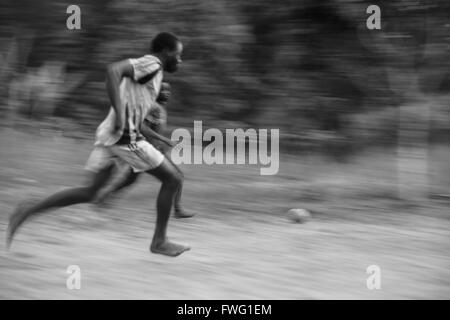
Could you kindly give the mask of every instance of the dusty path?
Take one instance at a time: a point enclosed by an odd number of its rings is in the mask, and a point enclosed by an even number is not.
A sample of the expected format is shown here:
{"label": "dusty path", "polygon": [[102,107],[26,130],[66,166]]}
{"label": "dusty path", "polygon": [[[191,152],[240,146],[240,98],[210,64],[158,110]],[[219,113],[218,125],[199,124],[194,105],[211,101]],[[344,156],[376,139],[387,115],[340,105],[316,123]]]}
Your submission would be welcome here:
{"label": "dusty path", "polygon": [[[11,252],[0,251],[0,299],[134,299],[345,299],[450,298],[449,244],[450,226],[447,203],[429,202],[413,206],[398,203],[387,196],[390,192],[389,170],[381,160],[369,166],[371,174],[354,164],[341,165],[331,170],[330,164],[324,165],[330,171],[318,170],[319,163],[307,159],[283,158],[278,177],[259,177],[257,168],[240,166],[218,167],[185,167],[187,179],[184,197],[186,207],[198,213],[192,220],[171,220],[169,234],[174,240],[190,243],[192,250],[175,259],[148,253],[148,247],[155,221],[154,202],[158,187],[153,179],[145,177],[119,200],[111,210],[99,212],[88,204],[65,209],[35,219],[21,230]],[[81,182],[82,169],[90,147],[88,143],[62,139],[55,140],[18,134],[0,135],[2,151],[0,162],[0,235],[4,238],[7,217],[16,203],[28,196],[36,197]],[[289,207],[306,207],[313,211],[313,220],[306,224],[288,223],[282,213]],[[381,268],[381,290],[368,290],[366,286],[366,267],[376,264]],[[78,265],[81,269],[81,290],[68,290],[66,286],[68,265]]]}

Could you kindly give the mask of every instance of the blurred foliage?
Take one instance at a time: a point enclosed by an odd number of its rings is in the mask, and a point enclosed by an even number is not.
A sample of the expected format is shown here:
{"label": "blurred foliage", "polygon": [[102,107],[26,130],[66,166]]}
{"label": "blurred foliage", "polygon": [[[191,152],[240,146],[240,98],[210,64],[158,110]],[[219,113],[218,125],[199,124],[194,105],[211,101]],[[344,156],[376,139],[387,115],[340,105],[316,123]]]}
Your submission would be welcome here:
{"label": "blurred foliage", "polygon": [[[178,73],[166,77],[172,84],[173,92],[168,119],[172,126],[192,127],[193,120],[203,120],[205,127],[229,128],[238,127],[254,127],[279,128],[285,144],[309,146],[334,146],[340,149],[346,145],[361,145],[394,142],[399,118],[399,106],[416,105],[419,100],[432,109],[417,113],[413,121],[430,123],[432,131],[448,137],[450,92],[449,26],[450,8],[448,1],[403,0],[381,1],[337,0],[287,0],[277,3],[268,0],[238,1],[224,0],[206,1],[184,0],[79,0],[75,3],[53,0],[3,0],[0,4],[0,78],[3,84],[0,90],[0,103],[7,125],[30,119],[62,124],[64,130],[72,125],[91,136],[93,129],[105,115],[109,105],[104,84],[105,68],[107,64],[120,59],[147,54],[151,38],[160,31],[171,31],[178,35],[185,44],[184,64]],[[374,3],[381,7],[382,30],[368,30],[366,26],[366,7]],[[81,30],[66,29],[67,7],[76,3],[81,9]]]}

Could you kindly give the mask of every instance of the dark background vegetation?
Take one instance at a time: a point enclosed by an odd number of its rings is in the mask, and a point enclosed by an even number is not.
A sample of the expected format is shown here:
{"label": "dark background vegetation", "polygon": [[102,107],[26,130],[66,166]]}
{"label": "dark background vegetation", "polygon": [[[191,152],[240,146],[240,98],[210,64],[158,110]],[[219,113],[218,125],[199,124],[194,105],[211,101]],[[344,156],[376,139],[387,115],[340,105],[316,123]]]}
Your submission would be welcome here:
{"label": "dark background vegetation", "polygon": [[[346,150],[350,147],[396,143],[401,119],[406,119],[429,133],[427,139],[448,140],[450,90],[449,61],[450,7],[447,1],[426,1],[290,0],[275,2],[266,0],[238,1],[223,0],[211,1],[174,0],[166,1],[128,0],[66,1],[3,0],[0,5],[1,80],[0,105],[5,115],[13,115],[23,126],[30,125],[29,118],[40,122],[40,126],[53,125],[71,135],[91,137],[95,127],[105,115],[109,104],[104,85],[106,64],[120,59],[147,54],[151,38],[160,31],[175,32],[185,43],[184,65],[179,73],[165,77],[173,86],[173,99],[170,105],[169,122],[172,127],[192,127],[193,120],[203,120],[204,127],[233,128],[280,128],[282,147],[305,149],[313,148]],[[81,9],[81,30],[67,30],[66,25],[66,7],[76,3]],[[382,30],[366,29],[367,7],[375,3],[381,7]],[[5,126],[17,122],[7,121]]]}

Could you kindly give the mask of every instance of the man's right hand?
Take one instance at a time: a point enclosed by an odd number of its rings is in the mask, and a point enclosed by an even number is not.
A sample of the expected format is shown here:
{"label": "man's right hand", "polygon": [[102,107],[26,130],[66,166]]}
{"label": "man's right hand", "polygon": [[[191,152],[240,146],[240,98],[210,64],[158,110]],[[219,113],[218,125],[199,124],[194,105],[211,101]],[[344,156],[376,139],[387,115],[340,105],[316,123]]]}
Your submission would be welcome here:
{"label": "man's right hand", "polygon": [[173,148],[179,143],[168,139],[164,142],[171,148]]}

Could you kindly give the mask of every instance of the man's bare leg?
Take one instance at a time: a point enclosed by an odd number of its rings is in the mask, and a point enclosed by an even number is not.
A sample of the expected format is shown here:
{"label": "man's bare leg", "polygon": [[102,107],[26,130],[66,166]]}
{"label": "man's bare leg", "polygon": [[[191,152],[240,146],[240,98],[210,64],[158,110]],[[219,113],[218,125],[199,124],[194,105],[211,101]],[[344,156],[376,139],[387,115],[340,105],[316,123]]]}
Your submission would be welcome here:
{"label": "man's bare leg", "polygon": [[[114,180],[111,184],[99,191],[95,201],[96,204],[100,206],[104,206],[108,198],[114,195],[121,190],[133,184],[137,181],[139,174],[134,172],[131,167],[127,167],[126,171],[118,180]],[[174,199],[174,218],[189,218],[194,216],[194,214],[188,213],[184,210],[181,204],[181,199],[184,176],[180,168],[175,164],[173,162],[169,157],[165,157],[176,169],[181,178],[181,182],[179,187],[176,192]]]}
{"label": "man's bare leg", "polygon": [[28,219],[37,214],[42,213],[51,209],[64,207],[81,203],[87,203],[93,200],[97,192],[105,185],[111,174],[113,168],[113,164],[96,173],[90,173],[90,184],[85,187],[72,188],[58,192],[39,202],[29,206],[23,205],[19,205],[9,220],[7,235],[7,248],[9,248],[15,234],[21,225]]}
{"label": "man's bare leg", "polygon": [[181,179],[181,182],[178,189],[177,190],[174,199],[174,217],[177,218],[189,218],[194,216],[196,214],[188,213],[183,209],[183,208],[181,204],[181,199],[182,191],[184,180],[184,175],[180,168],[171,160],[170,156],[169,154],[166,158],[173,166],[177,171]]}
{"label": "man's bare leg", "polygon": [[104,206],[106,203],[108,198],[114,195],[121,190],[133,184],[137,181],[139,174],[134,172],[131,167],[127,167],[120,177],[114,180],[107,186],[98,192],[96,199],[95,198],[95,203],[100,206]]}
{"label": "man's bare leg", "polygon": [[174,197],[181,183],[181,178],[177,170],[166,157],[159,167],[148,172],[159,179],[162,183],[160,191],[157,200],[157,215],[155,231],[150,248],[151,252],[172,256],[177,256],[191,248],[188,246],[170,242],[167,237],[166,232]]}

